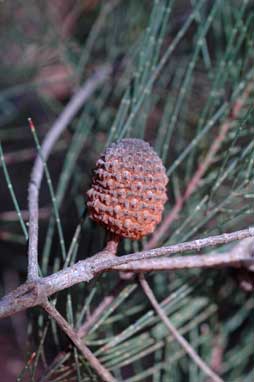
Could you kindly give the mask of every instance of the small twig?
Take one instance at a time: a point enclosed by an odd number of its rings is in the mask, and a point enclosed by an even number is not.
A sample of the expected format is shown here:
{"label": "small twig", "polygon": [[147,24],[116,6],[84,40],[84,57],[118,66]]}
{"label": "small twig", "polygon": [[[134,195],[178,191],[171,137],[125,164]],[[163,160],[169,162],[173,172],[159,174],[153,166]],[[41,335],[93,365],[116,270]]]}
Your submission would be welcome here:
{"label": "small twig", "polygon": [[[115,289],[111,294],[110,294],[103,298],[101,302],[95,309],[92,313],[80,327],[78,326],[76,329],[77,336],[81,339],[85,337],[90,330],[97,322],[100,318],[102,314],[112,303],[117,293],[119,293],[119,290],[122,290],[122,284],[123,284],[122,280],[118,283],[116,291]],[[39,382],[45,382],[48,374],[52,369],[56,363],[56,359],[54,359],[54,360],[49,366],[47,370]],[[58,359],[65,356],[65,358],[68,354],[69,353],[64,353],[62,352],[58,354],[56,358]]]}
{"label": "small twig", "polygon": [[71,340],[74,344],[80,351],[84,357],[102,379],[104,381],[108,382],[112,382],[116,381],[114,377],[111,374],[99,361],[90,350],[84,343],[71,326],[56,309],[52,304],[47,301],[42,304],[42,306],[53,319],[57,322],[59,326]]}
{"label": "small twig", "polygon": [[[219,253],[207,255],[186,256],[182,257],[171,258],[151,259],[130,262],[119,266],[113,267],[113,269],[120,271],[144,272],[159,271],[177,270],[181,269],[200,268],[210,268],[230,266],[239,266],[246,261],[246,253],[239,253],[235,252],[223,253]],[[246,265],[250,264],[250,260],[249,256]]]}
{"label": "small twig", "polygon": [[79,79],[80,77],[81,79],[82,74],[86,68],[87,63],[89,59],[91,56],[93,46],[97,39],[100,32],[107,21],[109,15],[120,2],[122,0],[108,0],[105,4],[103,3],[99,14],[98,17],[92,27],[86,40],[85,45],[82,50],[82,54],[81,54],[77,70]]}
{"label": "small twig", "polygon": [[101,260],[105,260],[109,258],[109,257],[113,257],[114,258],[117,252],[118,246],[120,241],[120,237],[111,233],[110,233],[108,237],[108,239],[106,245],[104,249],[93,256],[92,257],[93,260],[97,260],[97,259]]}
{"label": "small twig", "polygon": [[41,146],[39,140],[35,127],[35,126],[31,118],[28,118],[28,121],[29,125],[36,147],[38,154],[42,160],[45,174],[52,203],[52,207],[57,224],[58,233],[60,246],[62,254],[63,259],[67,258],[66,257],[66,251],[64,239],[63,230],[57,205],[56,202],[56,198],[50,173],[46,162],[44,158],[41,150]]}
{"label": "small twig", "polygon": [[48,367],[43,372],[43,374],[38,381],[39,382],[47,382],[49,381],[49,377],[57,370],[60,365],[63,365],[66,360],[70,357],[70,353],[67,353],[62,351],[57,354],[57,355]]}
{"label": "small twig", "polygon": [[82,337],[85,337],[90,330],[98,321],[101,317],[104,311],[111,305],[115,298],[123,289],[126,284],[123,280],[120,280],[110,293],[104,297],[97,307],[95,309],[82,325],[78,328],[77,329],[78,335]]}
{"label": "small twig", "polygon": [[150,302],[156,312],[177,342],[178,342],[190,357],[199,367],[207,376],[211,377],[214,382],[224,382],[217,374],[213,372],[207,364],[201,359],[196,351],[192,347],[179,332],[171,322],[168,318],[163,309],[162,309],[148,283],[145,279],[143,274],[141,274],[139,279],[143,290]]}
{"label": "small twig", "polygon": [[4,230],[0,230],[0,241],[6,241],[18,243],[24,245],[26,244],[26,241],[23,235],[21,235],[8,231]]}
{"label": "small twig", "polygon": [[[46,161],[59,137],[82,106],[87,99],[91,96],[101,83],[105,81],[110,73],[111,67],[107,65],[102,67],[89,79],[85,83],[80,89],[72,98],[49,131],[45,138],[41,148],[41,153],[45,161]],[[38,210],[39,198],[39,192],[44,169],[43,162],[40,155],[38,154],[32,170],[28,195],[28,207],[30,215],[29,218],[29,237],[28,260],[28,280],[30,281],[38,278],[38,223],[39,214]]]}
{"label": "small twig", "polygon": [[[0,213],[0,220],[2,221],[9,222],[13,222],[18,220],[17,212],[15,211],[5,211]],[[48,218],[51,212],[51,208],[50,206],[48,207],[43,207],[39,209],[39,218],[40,220]],[[29,219],[29,214],[28,210],[22,210],[20,211],[24,221]]]}
{"label": "small twig", "polygon": [[[215,338],[213,342],[214,342],[211,355],[211,359],[210,363],[211,367],[216,373],[220,373],[222,369],[223,356],[224,352],[224,347],[223,340],[220,334],[217,334]],[[206,382],[212,382],[210,378],[208,378]]]}
{"label": "small twig", "polygon": [[81,338],[85,337],[88,332],[98,320],[101,316],[102,314],[108,307],[112,302],[113,301],[115,296],[113,295],[109,295],[108,297],[107,295],[94,311],[90,317],[85,321],[83,325],[81,325],[79,329],[77,331],[77,335]]}
{"label": "small twig", "polygon": [[[35,148],[26,148],[22,149],[5,153],[5,163],[8,165],[12,165],[17,163],[20,164],[21,162],[30,161],[30,160],[35,158],[37,153]],[[62,141],[54,147],[54,153],[60,151],[62,151],[65,147],[66,149],[66,142]]]}

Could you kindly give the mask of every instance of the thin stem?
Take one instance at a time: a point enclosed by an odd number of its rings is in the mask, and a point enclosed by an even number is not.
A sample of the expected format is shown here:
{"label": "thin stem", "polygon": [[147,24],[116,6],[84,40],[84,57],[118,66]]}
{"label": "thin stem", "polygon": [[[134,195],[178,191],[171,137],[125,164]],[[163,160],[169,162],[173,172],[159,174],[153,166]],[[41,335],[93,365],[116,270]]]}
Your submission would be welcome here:
{"label": "thin stem", "polygon": [[[130,262],[119,266],[113,267],[116,270],[121,271],[144,272],[159,271],[178,270],[182,269],[203,268],[210,268],[230,266],[240,266],[242,262],[246,261],[246,253],[239,251],[239,253],[234,251],[235,252],[223,253],[219,253],[207,255],[202,255],[167,258],[151,259]],[[249,257],[247,259],[247,263],[251,261]],[[253,260],[254,263],[254,257]]]}
{"label": "thin stem", "polygon": [[[14,222],[18,220],[17,214],[16,211],[12,210],[14,211],[5,211],[0,213],[0,219],[1,221],[10,222]],[[46,207],[43,207],[39,209],[39,219],[41,220],[46,219],[50,216],[51,208],[50,206]],[[28,220],[29,219],[29,215],[28,210],[21,210],[21,213],[24,220]]]}
{"label": "thin stem", "polygon": [[200,357],[197,353],[192,347],[179,332],[171,322],[158,302],[143,274],[141,274],[139,279],[143,290],[150,302],[156,312],[177,342],[180,344],[185,351],[190,357],[199,367],[207,376],[211,377],[214,382],[224,382],[215,372],[213,372],[210,368]]}
{"label": "thin stem", "polygon": [[109,15],[120,2],[122,0],[111,0],[104,4],[102,4],[102,8],[99,14],[97,19],[93,25],[86,40],[84,47],[82,50],[81,56],[79,61],[77,71],[79,79],[83,76],[81,74],[85,72],[87,63],[91,55],[94,44],[96,41],[100,32],[105,24],[105,20],[107,23],[108,17]]}
{"label": "thin stem", "polygon": [[93,259],[95,262],[99,260],[99,262],[103,262],[103,261],[111,258],[113,259],[117,259],[116,256],[117,251],[120,240],[120,237],[111,233],[110,233],[108,237],[108,239],[105,248],[101,251],[94,255],[89,259]]}
{"label": "thin stem", "polygon": [[104,381],[108,382],[112,382],[116,381],[112,375],[99,361],[90,350],[83,342],[72,327],[56,309],[51,303],[47,301],[47,302],[43,303],[42,306],[52,318],[56,321],[59,326],[71,340],[74,344],[80,351],[84,357],[102,379]]}
{"label": "thin stem", "polygon": [[77,331],[78,336],[82,338],[85,337],[88,332],[98,320],[102,314],[110,305],[113,301],[115,296],[112,294],[113,295],[106,296],[98,306],[93,312],[91,316],[85,321],[83,325],[81,325],[79,329]]}
{"label": "thin stem", "polygon": [[28,232],[25,223],[23,219],[19,205],[15,194],[11,180],[9,174],[6,164],[4,156],[2,146],[0,141],[0,163],[3,168],[3,170],[7,185],[13,202],[19,221],[26,240],[28,240]]}
{"label": "thin stem", "polygon": [[62,226],[58,209],[55,193],[53,187],[53,185],[48,167],[46,162],[41,151],[41,147],[37,133],[33,122],[31,118],[28,118],[29,125],[36,145],[37,151],[43,163],[45,173],[49,190],[56,222],[58,231],[60,245],[63,258],[64,260],[66,257],[66,252],[64,238]]}
{"label": "thin stem", "polygon": [[[75,95],[71,99],[63,111],[52,126],[45,138],[41,148],[41,153],[45,161],[46,161],[59,137],[69,124],[75,115],[80,109],[84,103],[94,92],[98,87],[101,84],[108,78],[111,70],[110,66],[106,65],[102,67],[89,79],[85,83]],[[33,167],[30,180],[28,195],[28,207],[30,215],[29,218],[29,237],[28,260],[28,280],[34,280],[38,278],[38,221],[39,215],[38,211],[39,197],[39,192],[44,170],[43,162],[39,154],[38,154]]]}
{"label": "thin stem", "polygon": [[[4,155],[6,165],[12,165],[16,163],[22,163],[20,162],[30,161],[30,160],[35,158],[36,156],[36,149],[32,148],[24,148],[26,149],[21,149],[16,151],[12,151],[4,154],[6,155]],[[60,140],[56,147],[54,147],[54,153],[60,151],[61,151],[66,148],[65,142],[64,141],[60,142]]]}

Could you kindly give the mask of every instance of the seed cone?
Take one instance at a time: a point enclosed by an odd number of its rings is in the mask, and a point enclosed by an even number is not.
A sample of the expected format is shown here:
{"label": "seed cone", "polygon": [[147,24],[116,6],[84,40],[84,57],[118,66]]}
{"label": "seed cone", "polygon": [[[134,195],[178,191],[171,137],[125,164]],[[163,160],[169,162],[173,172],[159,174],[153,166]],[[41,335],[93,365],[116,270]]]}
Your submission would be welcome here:
{"label": "seed cone", "polygon": [[97,162],[92,181],[92,185],[90,189],[87,193],[88,199],[87,204],[90,217],[110,231],[118,236],[136,240],[154,231],[156,225],[160,222],[165,203],[167,199],[166,192],[166,185],[168,181],[165,170],[161,160],[149,144],[140,139],[123,139],[107,147]]}

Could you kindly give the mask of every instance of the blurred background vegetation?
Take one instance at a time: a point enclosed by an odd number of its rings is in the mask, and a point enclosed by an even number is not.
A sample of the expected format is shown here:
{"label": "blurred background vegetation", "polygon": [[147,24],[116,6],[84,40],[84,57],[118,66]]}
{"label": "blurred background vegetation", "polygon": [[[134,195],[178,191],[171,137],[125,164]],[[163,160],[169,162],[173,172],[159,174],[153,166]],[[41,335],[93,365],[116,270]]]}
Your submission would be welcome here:
{"label": "blurred background vegetation", "polygon": [[[46,179],[40,193],[40,223],[39,246],[41,273],[46,275],[76,261],[90,256],[103,248],[106,233],[85,216],[85,192],[90,186],[92,169],[99,154],[108,143],[123,137],[139,137],[149,141],[163,160],[169,176],[167,214],[181,195],[218,134],[224,122],[230,120],[230,128],[220,148],[196,190],[186,202],[176,219],[159,244],[170,244],[253,226],[254,134],[253,115],[254,92],[250,89],[236,120],[232,110],[254,82],[253,55],[254,1],[222,0],[153,0],[108,0],[36,0],[0,2],[0,139],[1,143],[0,200],[0,273],[2,294],[26,279],[27,244],[17,211],[21,209],[24,222],[28,221],[27,206],[27,187],[32,166],[37,150],[26,119],[32,117],[41,143],[57,117],[78,87],[101,65],[110,63],[114,69],[111,77],[89,100],[61,137],[47,163],[53,183],[61,220],[57,229]],[[112,301],[102,313],[99,320],[86,335],[86,342],[117,379],[132,382],[138,381],[209,382],[171,337],[144,297],[135,279],[119,282],[117,273],[100,276],[88,285],[81,284],[59,294],[57,305],[69,322],[78,327],[93,311],[105,296],[114,294]],[[201,270],[151,274],[149,279],[157,297],[172,321],[205,361],[211,365],[227,382],[254,382],[254,324],[253,275],[229,269],[206,271]],[[97,381],[94,372],[57,328],[39,309],[0,322],[0,367],[3,381],[12,381],[19,374],[19,381]],[[146,239],[140,242],[122,241],[119,254],[141,249]],[[60,227],[63,232],[64,244],[59,238]]]}

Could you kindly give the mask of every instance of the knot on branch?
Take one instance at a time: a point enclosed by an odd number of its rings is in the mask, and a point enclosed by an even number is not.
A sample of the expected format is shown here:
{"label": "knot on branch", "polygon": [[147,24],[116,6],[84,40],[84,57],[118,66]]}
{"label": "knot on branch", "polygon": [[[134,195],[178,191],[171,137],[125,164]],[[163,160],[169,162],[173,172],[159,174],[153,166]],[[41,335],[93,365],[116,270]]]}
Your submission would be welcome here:
{"label": "knot on branch", "polygon": [[13,291],[4,296],[0,301],[0,316],[1,318],[9,316],[27,308],[43,303],[46,299],[46,295],[43,287],[39,279],[31,282],[26,282]]}
{"label": "knot on branch", "polygon": [[40,279],[39,279],[35,281],[27,282],[22,285],[15,291],[16,299],[18,302],[21,298],[24,303],[36,305],[43,303],[46,299],[47,297],[45,293],[45,291],[40,281]]}

